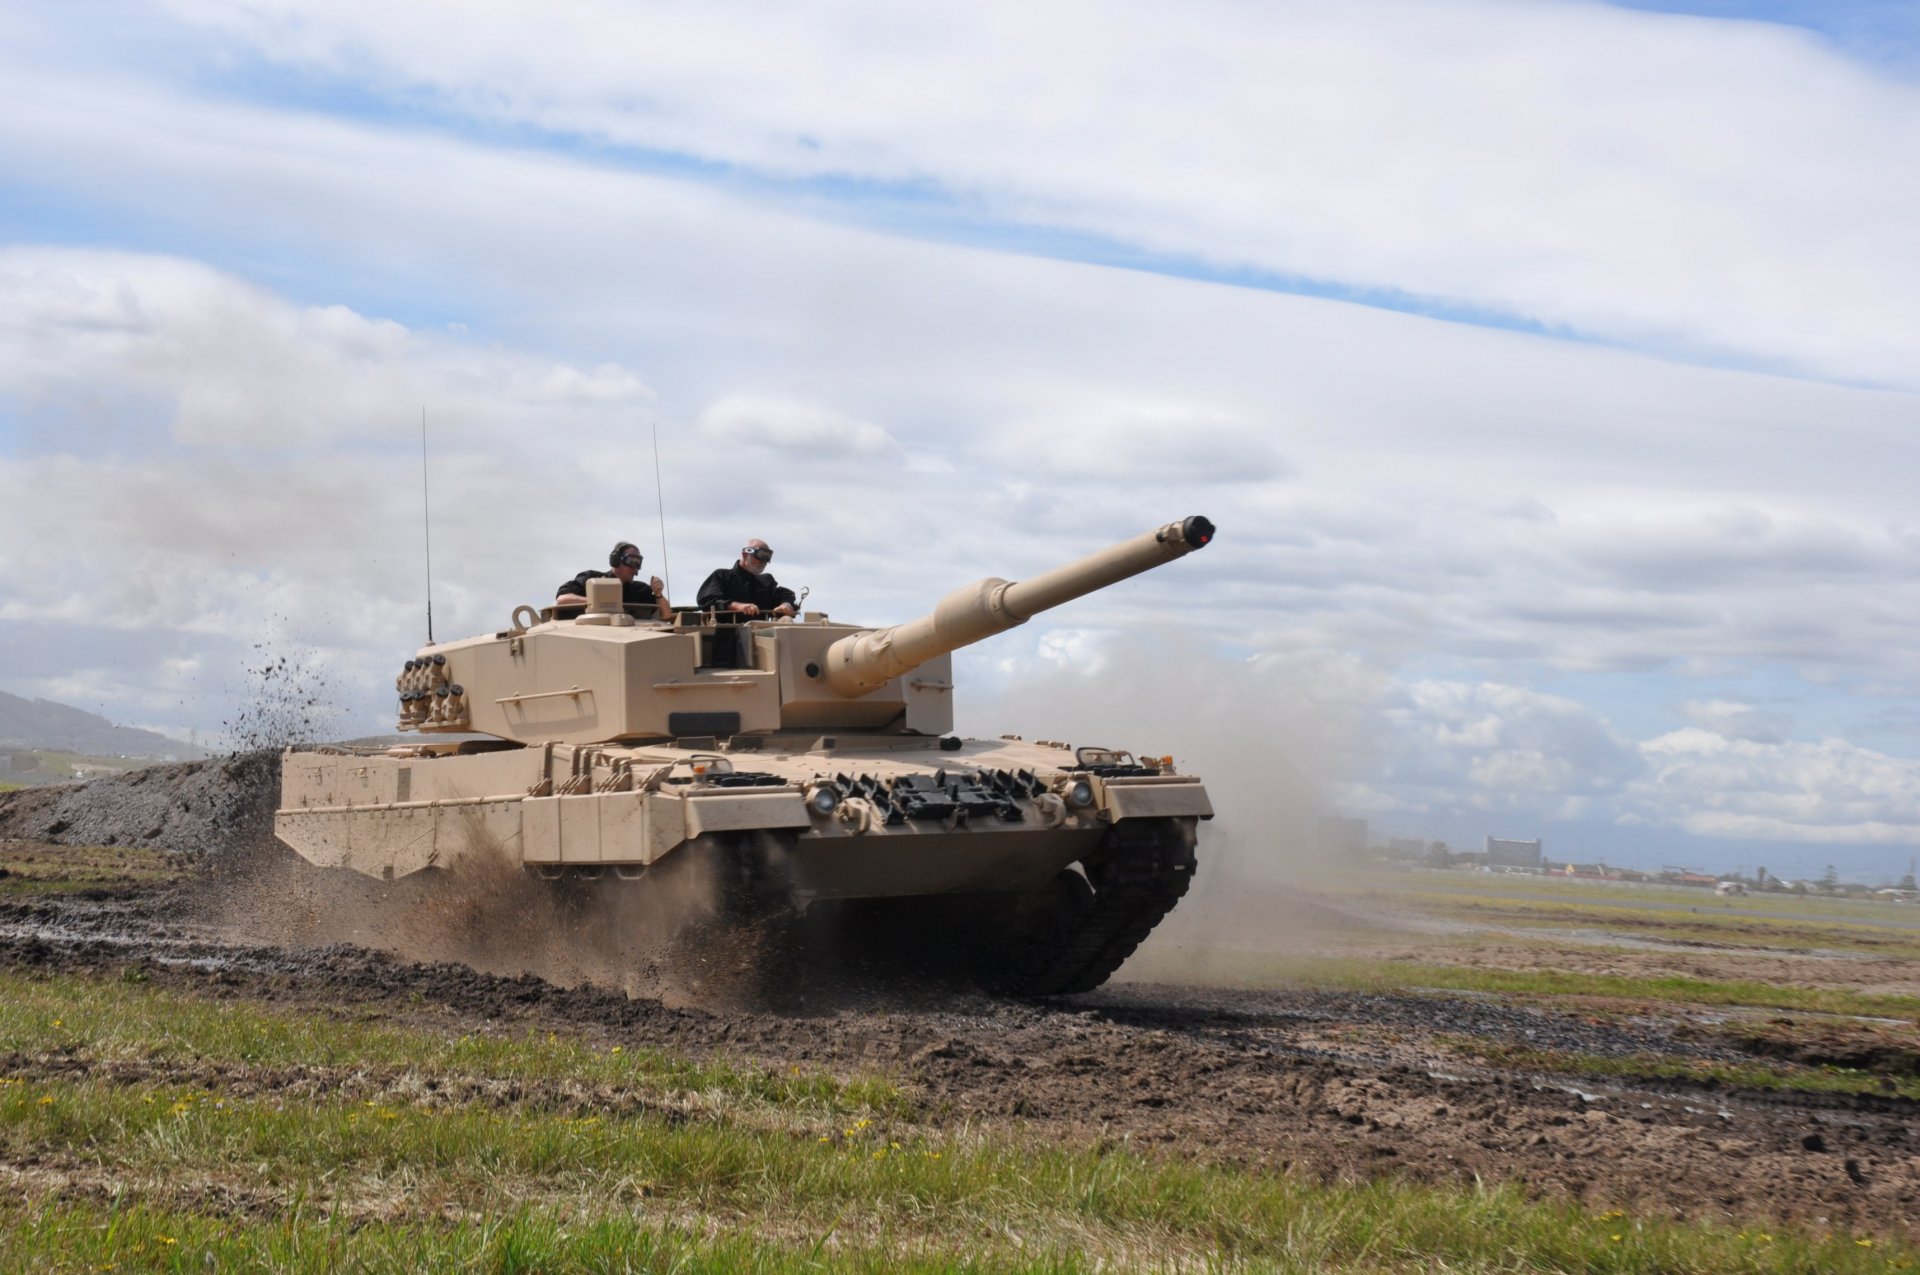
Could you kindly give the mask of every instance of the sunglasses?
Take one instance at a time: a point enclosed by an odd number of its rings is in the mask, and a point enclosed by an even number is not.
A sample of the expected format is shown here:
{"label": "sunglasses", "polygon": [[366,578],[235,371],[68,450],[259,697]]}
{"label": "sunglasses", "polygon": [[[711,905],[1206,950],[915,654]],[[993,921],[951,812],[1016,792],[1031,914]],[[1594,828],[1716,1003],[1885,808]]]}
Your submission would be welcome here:
{"label": "sunglasses", "polygon": [[746,548],[742,550],[743,556],[754,558],[762,562],[769,562],[773,556],[773,551],[768,548]]}

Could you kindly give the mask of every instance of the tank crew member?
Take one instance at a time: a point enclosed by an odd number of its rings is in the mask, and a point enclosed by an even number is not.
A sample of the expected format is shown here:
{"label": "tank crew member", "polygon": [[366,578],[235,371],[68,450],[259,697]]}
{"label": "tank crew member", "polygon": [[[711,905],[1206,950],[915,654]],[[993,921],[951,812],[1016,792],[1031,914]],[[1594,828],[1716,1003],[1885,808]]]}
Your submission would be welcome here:
{"label": "tank crew member", "polygon": [[623,604],[628,608],[653,608],[658,619],[672,620],[672,613],[661,578],[654,576],[645,584],[635,578],[644,558],[633,543],[621,541],[611,550],[608,557],[610,571],[586,570],[557,588],[555,600],[556,615],[570,619],[561,609],[585,607],[586,583],[589,579],[613,577],[622,581]]}
{"label": "tank crew member", "polygon": [[794,592],[779,585],[766,568],[774,553],[763,540],[755,539],[747,542],[736,565],[714,571],[700,587],[697,604],[704,610],[728,610],[752,619],[766,613],[775,616],[793,616],[797,610]]}

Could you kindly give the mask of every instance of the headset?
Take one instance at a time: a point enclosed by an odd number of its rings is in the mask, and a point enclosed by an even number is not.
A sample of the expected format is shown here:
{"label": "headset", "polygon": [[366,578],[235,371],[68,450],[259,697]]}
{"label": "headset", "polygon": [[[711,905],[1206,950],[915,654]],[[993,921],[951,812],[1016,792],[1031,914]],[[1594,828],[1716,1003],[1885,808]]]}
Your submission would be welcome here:
{"label": "headset", "polygon": [[629,542],[618,542],[610,552],[608,556],[609,566],[615,568],[626,564],[628,551],[632,551],[632,556],[634,560],[631,564],[636,570],[643,564],[644,558],[639,552],[636,545]]}

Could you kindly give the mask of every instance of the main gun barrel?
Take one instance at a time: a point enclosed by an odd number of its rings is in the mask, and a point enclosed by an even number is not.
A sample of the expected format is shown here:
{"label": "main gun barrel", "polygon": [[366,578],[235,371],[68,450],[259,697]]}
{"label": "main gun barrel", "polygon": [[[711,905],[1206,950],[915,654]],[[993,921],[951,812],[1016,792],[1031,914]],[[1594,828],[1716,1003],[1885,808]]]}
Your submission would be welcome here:
{"label": "main gun barrel", "polygon": [[824,679],[835,693],[850,698],[863,695],[926,661],[1014,627],[1038,613],[1179,558],[1210,543],[1216,529],[1205,516],[1193,516],[1153,530],[1026,581],[1011,582],[991,577],[950,592],[928,615],[889,628],[853,634],[830,645],[824,658]]}

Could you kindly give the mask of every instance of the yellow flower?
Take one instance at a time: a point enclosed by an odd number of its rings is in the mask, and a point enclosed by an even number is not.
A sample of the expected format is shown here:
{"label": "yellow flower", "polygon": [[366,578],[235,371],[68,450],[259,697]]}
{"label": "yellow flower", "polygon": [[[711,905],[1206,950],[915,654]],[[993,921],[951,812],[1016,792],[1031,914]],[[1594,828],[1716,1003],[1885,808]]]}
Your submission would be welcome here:
{"label": "yellow flower", "polygon": [[1624,1237],[1620,1234],[1615,1233],[1610,1236],[1611,1241],[1616,1242],[1621,1242]]}
{"label": "yellow flower", "polygon": [[51,1105],[56,1101],[53,1095],[45,1095],[39,1099],[39,1105],[45,1106]]}
{"label": "yellow flower", "polygon": [[829,1135],[822,1135],[818,1138],[818,1142],[823,1143],[830,1143],[831,1139]]}
{"label": "yellow flower", "polygon": [[1856,1245],[1862,1247],[1873,1247],[1873,1240],[1869,1238],[1862,1238],[1855,1241]]}
{"label": "yellow flower", "polygon": [[611,1053],[616,1055],[622,1053],[622,1047],[618,1045],[611,1048]]}
{"label": "yellow flower", "polygon": [[177,1240],[171,1237],[164,1235],[156,1236],[160,1243],[170,1246],[177,1245]]}
{"label": "yellow flower", "polygon": [[56,1018],[53,1022],[52,1026],[56,1028],[63,1026],[63,1019]]}

